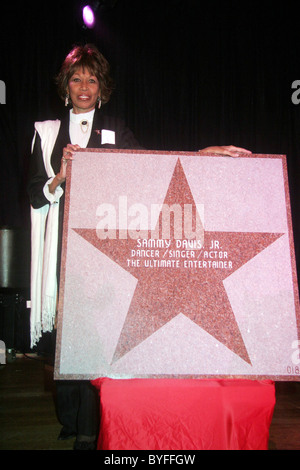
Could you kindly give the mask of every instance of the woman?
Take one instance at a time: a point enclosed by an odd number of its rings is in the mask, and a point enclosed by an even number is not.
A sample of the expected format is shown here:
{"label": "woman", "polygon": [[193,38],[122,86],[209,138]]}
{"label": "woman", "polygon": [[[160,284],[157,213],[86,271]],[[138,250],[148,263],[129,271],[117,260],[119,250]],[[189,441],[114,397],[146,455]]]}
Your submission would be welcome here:
{"label": "woman", "polygon": [[[38,342],[43,332],[52,331],[54,326],[57,300],[57,287],[59,278],[64,198],[64,185],[66,177],[66,170],[68,163],[79,148],[114,148],[131,149],[140,147],[133,134],[121,121],[105,116],[102,112],[101,105],[109,101],[112,90],[112,83],[109,72],[109,64],[99,51],[92,45],[76,47],[67,55],[57,79],[60,96],[71,109],[62,120],[35,122],[35,135],[33,140],[28,189],[31,206],[32,234],[31,305],[31,343],[32,347]],[[75,448],[94,449],[97,430],[97,400],[89,383],[80,381],[57,381],[58,415],[63,426],[60,436],[61,440],[76,435]],[[231,147],[208,147],[205,151],[235,156],[246,150]],[[99,137],[99,129],[104,131]]]}
{"label": "woman", "polygon": [[[66,105],[72,107],[62,120],[39,122],[35,123],[35,134],[33,142],[29,174],[28,190],[32,209],[33,227],[33,254],[32,285],[33,290],[31,312],[31,345],[35,345],[41,336],[42,331],[51,331],[54,323],[56,307],[56,265],[59,269],[59,259],[56,261],[56,253],[60,254],[60,240],[61,230],[64,199],[63,195],[67,163],[73,158],[73,154],[80,148],[118,148],[131,149],[140,147],[130,130],[125,127],[121,121],[106,116],[99,110],[102,103],[108,102],[112,91],[112,84],[109,72],[109,65],[103,56],[94,46],[88,45],[82,47],[76,47],[69,53],[64,62],[57,80],[59,92]],[[111,130],[110,138],[114,138],[114,143],[99,136],[100,129]],[[43,244],[44,229],[46,236],[45,246]],[[40,281],[42,273],[44,281],[42,286]],[[43,258],[46,264],[39,263]],[[39,255],[37,261],[35,255]]]}
{"label": "woman", "polygon": [[[31,302],[31,347],[37,344],[43,332],[52,331],[54,326],[57,300],[57,287],[59,278],[64,198],[64,186],[68,161],[72,160],[74,153],[80,148],[139,148],[139,144],[129,129],[125,127],[121,121],[105,116],[100,110],[102,104],[108,102],[112,91],[112,84],[109,72],[109,65],[104,57],[94,46],[88,45],[82,47],[75,47],[66,58],[57,79],[59,92],[66,105],[72,107],[62,120],[35,122],[35,135],[33,140],[28,189],[31,206],[32,234]],[[94,449],[97,430],[97,396],[88,381],[57,381],[57,402],[59,419],[63,425],[59,438],[64,439],[76,435],[75,449]],[[106,134],[99,136],[100,129],[106,129]],[[107,129],[110,133],[107,140]]]}

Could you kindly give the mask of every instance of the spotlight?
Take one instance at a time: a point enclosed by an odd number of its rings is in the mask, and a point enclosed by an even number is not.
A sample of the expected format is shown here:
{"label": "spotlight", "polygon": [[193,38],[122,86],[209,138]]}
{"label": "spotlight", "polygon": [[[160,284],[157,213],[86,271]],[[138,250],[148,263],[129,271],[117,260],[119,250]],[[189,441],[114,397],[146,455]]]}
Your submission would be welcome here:
{"label": "spotlight", "polygon": [[85,29],[86,28],[92,29],[95,25],[96,21],[96,13],[98,9],[104,11],[110,10],[114,8],[117,3],[118,0],[100,0],[102,1],[97,1],[91,2],[91,4],[83,4],[85,5],[82,9],[82,18],[84,25]]}
{"label": "spotlight", "polygon": [[89,28],[93,28],[95,24],[95,16],[94,11],[91,6],[87,5],[83,8],[82,14],[83,16],[83,21],[86,27]]}

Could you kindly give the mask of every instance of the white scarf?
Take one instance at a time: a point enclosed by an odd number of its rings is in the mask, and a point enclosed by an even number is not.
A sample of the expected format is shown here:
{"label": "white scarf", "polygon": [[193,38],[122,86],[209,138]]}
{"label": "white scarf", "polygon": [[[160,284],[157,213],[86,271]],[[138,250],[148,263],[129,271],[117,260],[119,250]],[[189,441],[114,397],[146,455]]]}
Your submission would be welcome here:
{"label": "white scarf", "polygon": [[[57,278],[56,274],[57,260],[58,227],[59,219],[59,199],[63,193],[62,189],[58,187],[54,196],[49,196],[50,203],[38,209],[31,208],[31,312],[30,321],[31,347],[35,346],[41,337],[43,332],[47,332],[52,331],[55,321],[57,297]],[[35,133],[32,144],[33,149],[37,131],[40,136],[44,163],[47,174],[50,179],[45,186],[44,191],[46,195],[48,185],[55,176],[50,160],[53,149],[60,127],[60,120],[53,121],[35,122]]]}

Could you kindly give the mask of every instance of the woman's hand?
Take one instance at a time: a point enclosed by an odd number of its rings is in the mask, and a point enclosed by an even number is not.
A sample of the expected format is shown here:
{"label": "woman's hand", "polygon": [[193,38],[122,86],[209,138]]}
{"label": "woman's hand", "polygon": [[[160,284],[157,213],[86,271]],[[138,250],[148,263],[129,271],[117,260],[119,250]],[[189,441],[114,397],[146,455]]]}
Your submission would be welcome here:
{"label": "woman's hand", "polygon": [[68,161],[74,160],[73,159],[73,155],[80,149],[80,145],[76,145],[68,144],[63,150],[63,156],[61,160],[61,164],[60,171],[56,176],[60,179],[61,179],[61,183],[65,181],[66,177],[66,172]]}
{"label": "woman's hand", "polygon": [[242,154],[251,154],[252,152],[243,148],[237,147],[231,145],[229,146],[214,146],[205,148],[199,151],[204,152],[230,156],[233,157],[237,157],[241,155]]}
{"label": "woman's hand", "polygon": [[66,178],[66,173],[68,161],[74,160],[73,159],[73,155],[80,149],[80,145],[76,145],[68,144],[63,150],[63,155],[61,159],[61,163],[60,170],[49,185],[49,192],[54,193],[56,188],[64,182]]}

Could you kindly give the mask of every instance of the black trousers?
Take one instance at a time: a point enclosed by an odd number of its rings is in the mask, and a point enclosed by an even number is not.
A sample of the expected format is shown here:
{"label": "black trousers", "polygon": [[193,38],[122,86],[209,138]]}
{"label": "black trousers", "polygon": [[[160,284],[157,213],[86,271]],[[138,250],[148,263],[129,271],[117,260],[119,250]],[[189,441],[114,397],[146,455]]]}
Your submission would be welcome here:
{"label": "black trousers", "polygon": [[57,401],[56,405],[58,418],[61,424],[69,431],[78,435],[91,437],[98,435],[100,417],[99,416],[99,398],[97,390],[92,385],[89,381],[76,380],[72,381],[58,380],[56,383],[56,395]]}
{"label": "black trousers", "polygon": [[[88,380],[55,380],[56,392],[56,400],[55,400],[57,416],[60,423],[70,434],[74,433],[77,435],[92,437],[98,435],[100,420],[100,414],[99,392]],[[47,336],[48,344],[48,348],[54,364],[56,341],[56,330],[54,330]]]}

